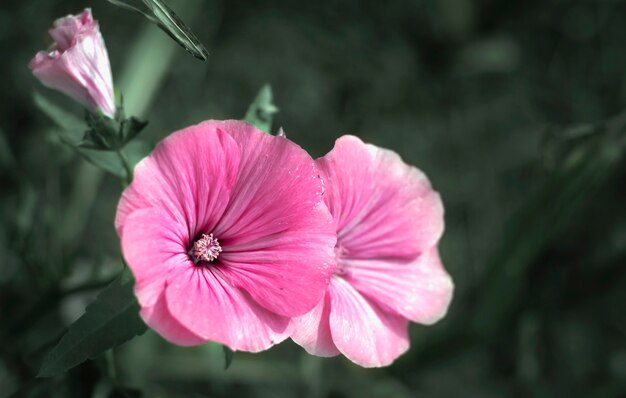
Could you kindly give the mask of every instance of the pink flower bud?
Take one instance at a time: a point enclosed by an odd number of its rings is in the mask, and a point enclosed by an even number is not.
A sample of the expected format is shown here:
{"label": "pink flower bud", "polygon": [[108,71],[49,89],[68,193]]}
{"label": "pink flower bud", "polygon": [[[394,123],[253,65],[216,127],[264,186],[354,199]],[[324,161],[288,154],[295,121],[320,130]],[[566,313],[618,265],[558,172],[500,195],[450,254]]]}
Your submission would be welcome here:
{"label": "pink flower bud", "polygon": [[70,15],[56,20],[49,32],[55,42],[49,51],[41,51],[36,54],[29,65],[36,77],[47,87],[58,90],[71,97],[93,111],[99,110],[104,114],[110,117],[114,117],[115,109],[111,69],[107,51],[97,23],[93,18],[90,9],[86,9],[79,15]]}

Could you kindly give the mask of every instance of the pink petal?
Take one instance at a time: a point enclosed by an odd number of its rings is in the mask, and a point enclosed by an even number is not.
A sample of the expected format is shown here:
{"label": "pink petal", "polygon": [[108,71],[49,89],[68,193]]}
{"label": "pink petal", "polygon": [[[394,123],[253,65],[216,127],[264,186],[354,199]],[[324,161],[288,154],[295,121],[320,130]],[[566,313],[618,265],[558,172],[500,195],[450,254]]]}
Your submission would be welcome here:
{"label": "pink petal", "polygon": [[172,134],[162,141],[149,156],[135,167],[133,183],[124,191],[119,204],[115,224],[120,236],[129,214],[138,209],[152,206],[164,209],[169,213],[174,222],[185,225],[187,245],[200,232],[212,232],[228,203],[230,192],[236,179],[240,156],[237,144],[230,136],[218,129],[219,122],[208,121],[185,129]]}
{"label": "pink petal", "polygon": [[352,361],[363,367],[379,367],[388,365],[409,349],[408,322],[404,317],[386,312],[375,304],[369,301],[358,292],[346,281],[339,277],[334,277],[331,281],[329,292],[331,301],[329,321],[333,340],[339,351]]}
{"label": "pink petal", "polygon": [[156,209],[149,208],[135,211],[127,219],[121,240],[123,255],[135,278],[135,292],[141,307],[149,307],[155,304],[165,287],[168,277],[172,271],[185,269],[194,266],[187,254],[185,245],[187,232],[184,224],[178,223],[167,212],[161,212]]}
{"label": "pink petal", "polygon": [[33,70],[33,74],[47,87],[58,90],[71,97],[93,111],[99,111],[112,118],[116,112],[111,69],[107,50],[97,23],[93,20],[90,9],[86,9],[82,14],[74,16],[70,15],[57,20],[49,32],[55,42],[52,52],[39,52],[31,61],[29,66]]}
{"label": "pink petal", "polygon": [[231,194],[231,200],[213,233],[220,241],[223,250],[219,259],[225,266],[223,272],[234,285],[247,291],[261,306],[280,315],[289,316],[301,315],[312,309],[319,301],[326,290],[330,276],[334,270],[334,250],[336,235],[331,217],[322,199],[323,187],[319,174],[311,157],[301,148],[285,138],[272,136],[261,132],[252,126],[241,122],[227,121],[222,123],[220,128],[229,133],[239,144],[241,151],[241,161],[239,174]]}
{"label": "pink petal", "polygon": [[203,339],[215,341],[225,345],[234,350],[257,352],[264,350],[284,340],[290,335],[289,319],[272,313],[262,308],[245,292],[229,283],[221,273],[219,266],[214,267],[190,267],[184,272],[178,272],[171,275],[166,292],[167,304],[171,314],[186,328]]}
{"label": "pink petal", "polygon": [[85,99],[89,108],[99,110],[109,117],[113,117],[115,113],[115,101],[113,91],[113,86],[111,69],[107,51],[104,42],[96,24],[95,29],[81,35],[73,46],[62,53],[58,61],[64,63],[63,70],[67,70],[74,80],[86,89],[89,96]]}
{"label": "pink petal", "polygon": [[148,326],[156,331],[167,340],[175,344],[183,346],[190,346],[202,344],[206,342],[206,340],[195,334],[178,322],[172,315],[167,307],[164,292],[159,297],[154,306],[142,308],[140,312],[141,317]]}
{"label": "pink petal", "polygon": [[94,102],[90,99],[88,90],[84,84],[84,80],[75,76],[76,72],[71,64],[68,64],[67,57],[63,57],[57,50],[49,52],[41,51],[36,54],[29,65],[32,70],[34,75],[39,79],[44,86],[61,91],[81,104],[85,107],[93,110],[97,109]]}
{"label": "pink petal", "polygon": [[292,323],[294,331],[291,336],[292,340],[304,348],[308,353],[323,357],[331,357],[340,354],[332,339],[329,321],[330,311],[330,297],[327,293],[324,298],[311,311],[304,315],[292,319]]}
{"label": "pink petal", "polygon": [[427,178],[421,171],[404,163],[396,153],[367,144],[353,136],[343,136],[337,140],[334,148],[325,156],[316,161],[326,181],[327,193],[325,200],[337,223],[338,242],[345,255],[354,258],[390,257],[412,259],[420,253],[436,244],[443,231],[443,207],[439,196],[432,188]]}
{"label": "pink petal", "polygon": [[445,316],[452,297],[453,285],[451,278],[443,268],[437,249],[433,248],[422,254],[415,260],[409,263],[394,262],[390,260],[343,259],[342,263],[345,271],[342,276],[359,292],[388,311],[396,313],[416,322],[427,324],[433,324]]}
{"label": "pink petal", "polygon": [[81,30],[86,31],[95,27],[95,21],[94,21],[91,13],[91,9],[87,8],[80,15],[69,15],[65,17],[57,19],[54,23],[53,27],[48,32],[55,42],[56,48],[60,51],[64,51],[73,45],[78,34],[81,33]]}

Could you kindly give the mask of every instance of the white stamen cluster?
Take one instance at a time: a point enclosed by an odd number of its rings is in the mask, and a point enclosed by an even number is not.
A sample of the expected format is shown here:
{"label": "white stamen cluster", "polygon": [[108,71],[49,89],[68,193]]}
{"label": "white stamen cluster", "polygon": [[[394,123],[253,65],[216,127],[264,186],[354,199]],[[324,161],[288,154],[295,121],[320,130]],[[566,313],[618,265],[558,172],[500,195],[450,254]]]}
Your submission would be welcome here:
{"label": "white stamen cluster", "polygon": [[219,254],[223,251],[217,239],[213,237],[213,233],[209,234],[202,234],[201,238],[195,241],[194,245],[189,254],[191,255],[195,264],[197,264],[201,261],[211,262],[218,258]]}

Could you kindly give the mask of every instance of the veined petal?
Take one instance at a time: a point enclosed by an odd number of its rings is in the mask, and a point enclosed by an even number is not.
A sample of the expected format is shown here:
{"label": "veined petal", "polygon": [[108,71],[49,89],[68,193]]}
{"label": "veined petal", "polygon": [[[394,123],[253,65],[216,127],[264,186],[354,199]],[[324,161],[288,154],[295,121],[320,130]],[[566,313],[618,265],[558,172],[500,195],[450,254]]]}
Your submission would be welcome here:
{"label": "veined petal", "polygon": [[229,283],[222,275],[218,267],[195,267],[171,275],[166,290],[167,305],[172,316],[186,328],[203,339],[215,341],[225,345],[234,350],[257,352],[264,350],[284,340],[290,335],[289,319],[270,312],[261,307],[245,292]]}
{"label": "veined petal", "polygon": [[331,357],[340,354],[332,339],[329,321],[330,311],[330,297],[327,292],[324,298],[311,311],[304,315],[292,319],[293,331],[291,336],[292,340],[302,347],[310,354],[325,357]]}
{"label": "veined petal", "polygon": [[341,353],[357,364],[364,367],[379,367],[388,365],[409,349],[408,321],[403,317],[385,311],[366,299],[346,281],[340,277],[333,277],[329,286],[330,304],[330,327],[334,343]]}
{"label": "veined petal", "polygon": [[427,178],[421,171],[404,163],[396,153],[367,144],[353,136],[343,136],[337,140],[334,148],[326,155],[316,161],[326,182],[327,193],[325,200],[335,220],[338,233],[338,241],[345,255],[354,258],[365,258],[388,257],[411,259],[436,244],[443,231],[443,207],[439,196],[432,188]]}
{"label": "veined petal", "polygon": [[115,113],[115,104],[111,69],[107,51],[105,45],[104,41],[96,25],[95,29],[83,33],[76,37],[74,45],[61,54],[57,62],[63,64],[63,69],[69,71],[74,81],[83,87],[87,90],[88,95],[83,101],[87,103],[87,107],[93,110],[100,110],[109,117],[113,117]]}
{"label": "veined petal", "polygon": [[407,263],[381,259],[342,259],[344,272],[343,276],[348,283],[367,298],[389,311],[423,324],[433,324],[442,318],[446,313],[452,298],[453,288],[452,280],[443,267],[436,247],[431,249],[419,255],[417,259]]}
{"label": "veined petal", "polygon": [[135,293],[141,306],[149,307],[154,305],[165,287],[169,274],[175,270],[179,270],[194,266],[186,252],[187,231],[185,225],[177,222],[170,214],[150,208],[135,211],[127,218],[121,239],[123,255],[135,278]]}
{"label": "veined petal", "polygon": [[140,314],[145,323],[161,335],[165,339],[175,344],[183,346],[192,346],[202,344],[208,341],[195,334],[185,327],[173,317],[168,308],[165,299],[165,294],[163,291],[154,305],[154,306],[141,308]]}
{"label": "veined petal", "polygon": [[219,122],[209,121],[183,129],[165,138],[148,157],[142,160],[135,168],[133,182],[124,192],[120,201],[116,218],[116,227],[120,236],[123,232],[123,227],[129,214],[138,209],[146,207],[157,207],[169,213],[174,222],[185,225],[188,240],[193,239],[199,232],[210,232],[217,223],[228,203],[230,192],[236,179],[240,156],[237,144],[229,135],[216,128]]}
{"label": "veined petal", "polygon": [[224,275],[232,284],[247,291],[255,301],[268,310],[286,316],[301,315],[312,309],[323,296],[334,268],[334,250],[336,235],[330,214],[322,201],[323,185],[313,160],[303,149],[287,139],[263,133],[251,125],[240,122],[227,121],[222,123],[220,128],[229,133],[237,142],[241,151],[240,172],[232,190],[230,202],[214,231],[223,249],[219,261],[225,265]]}

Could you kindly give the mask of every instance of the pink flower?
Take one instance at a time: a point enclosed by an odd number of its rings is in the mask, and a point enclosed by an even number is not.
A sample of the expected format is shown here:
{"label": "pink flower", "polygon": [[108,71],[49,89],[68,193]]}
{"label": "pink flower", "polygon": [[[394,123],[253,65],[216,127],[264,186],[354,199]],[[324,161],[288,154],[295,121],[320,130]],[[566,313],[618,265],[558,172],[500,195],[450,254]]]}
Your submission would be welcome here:
{"label": "pink flower", "polygon": [[374,367],[389,365],[409,348],[408,320],[430,325],[443,317],[451,300],[453,285],[449,276],[443,268],[437,250],[437,243],[444,230],[443,208],[439,195],[433,190],[426,176],[416,168],[407,165],[393,152],[369,145],[352,136],[344,136],[338,139],[332,151],[316,161],[326,185],[325,201],[334,218],[338,239],[336,249],[336,269],[324,299],[310,313],[292,320],[295,328],[292,338],[310,353],[321,356],[333,356],[340,353],[361,366]]}
{"label": "pink flower", "polygon": [[91,9],[85,9],[82,14],[74,16],[70,15],[56,20],[49,32],[55,42],[50,51],[41,51],[36,54],[29,65],[36,77],[47,87],[58,90],[73,98],[92,111],[100,110],[105,115],[113,117],[115,113],[115,105],[111,69],[107,51],[97,23],[92,17]]}
{"label": "pink flower", "polygon": [[258,352],[289,337],[289,317],[303,314],[312,309],[323,296],[334,268],[333,251],[336,239],[332,218],[322,199],[323,185],[313,159],[302,149],[287,139],[266,134],[249,124],[238,121],[207,121],[174,133],[162,141],[150,155],[136,166],[132,183],[123,193],[116,215],[116,228],[121,238],[123,255],[135,277],[135,292],[141,307],[141,316],[147,324],[171,342],[182,345],[195,345],[211,340],[224,344],[234,350]]}

